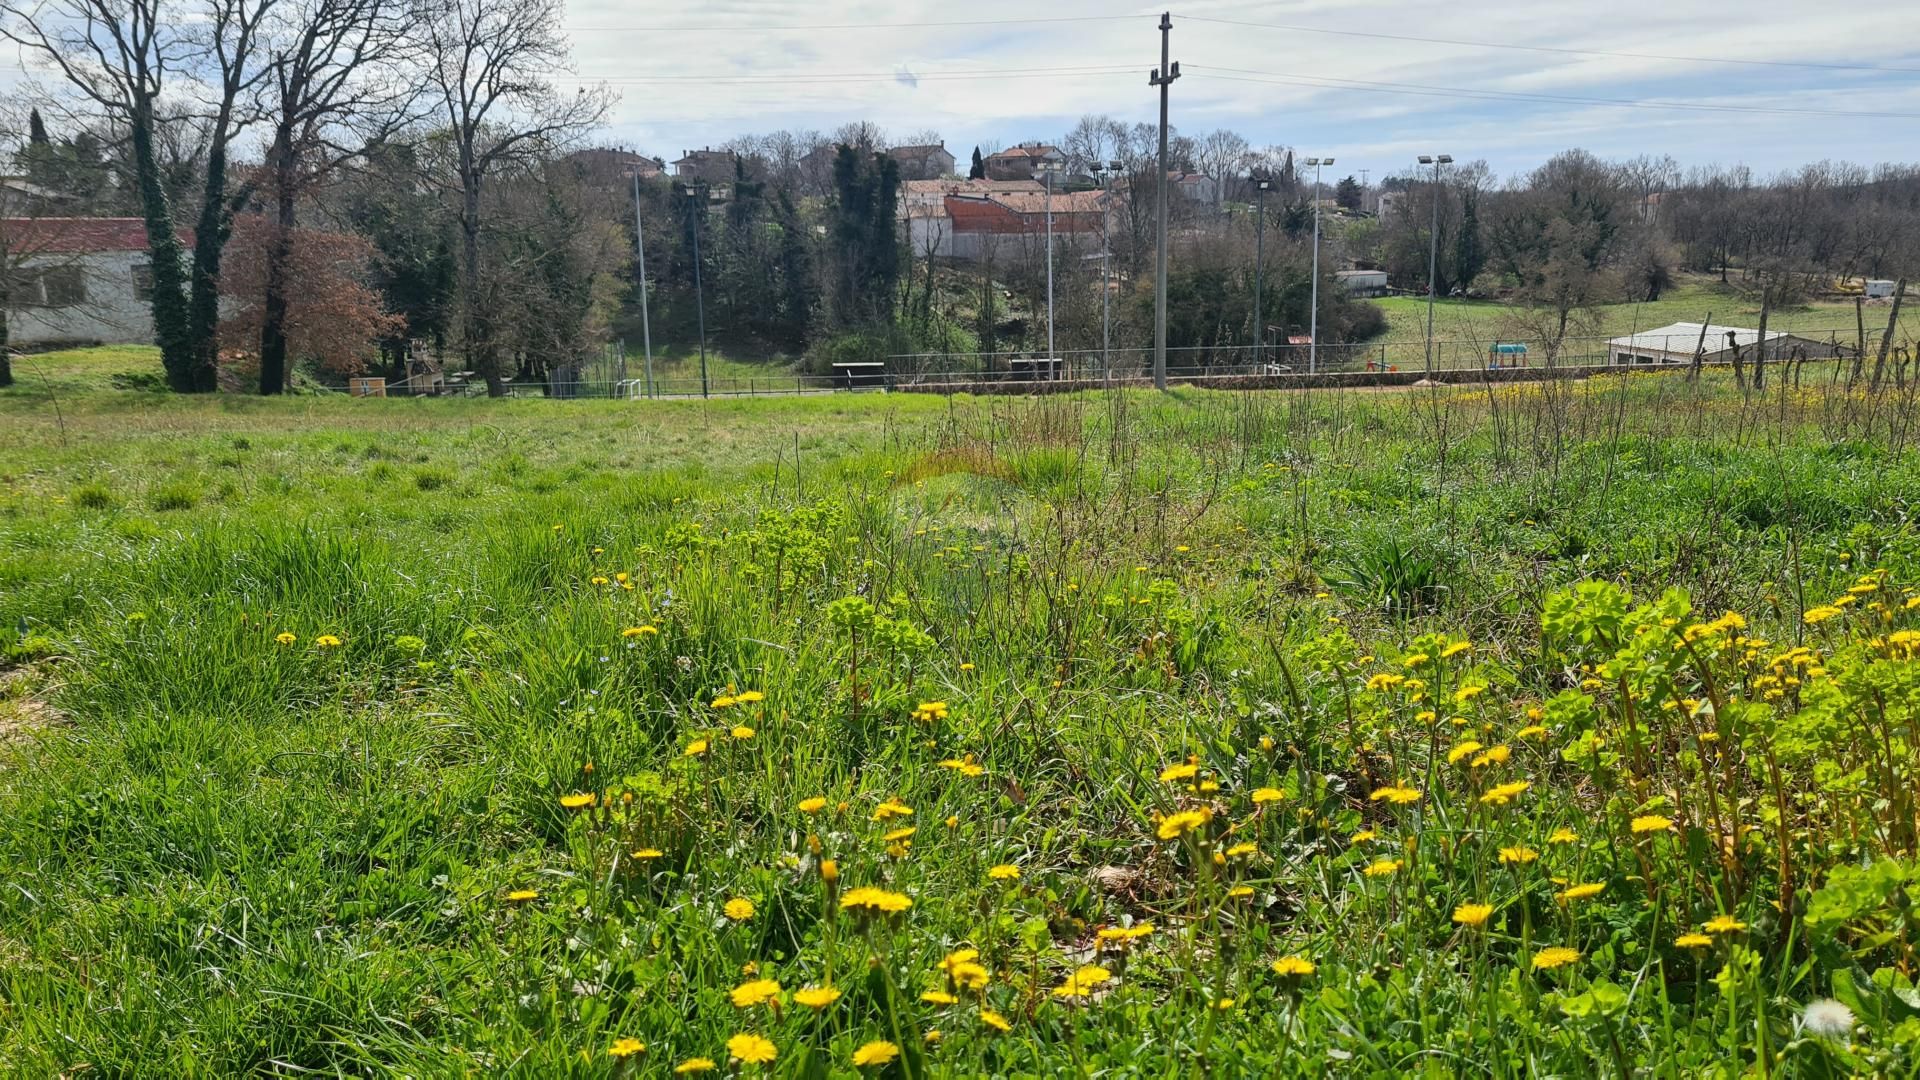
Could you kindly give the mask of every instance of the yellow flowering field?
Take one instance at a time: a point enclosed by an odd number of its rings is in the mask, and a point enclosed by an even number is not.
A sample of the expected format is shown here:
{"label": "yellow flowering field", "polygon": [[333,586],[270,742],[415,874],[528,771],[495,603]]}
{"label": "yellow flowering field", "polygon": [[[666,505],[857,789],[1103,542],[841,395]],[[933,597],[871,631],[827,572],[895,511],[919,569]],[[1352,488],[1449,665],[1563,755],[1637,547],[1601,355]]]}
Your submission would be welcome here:
{"label": "yellow flowering field", "polygon": [[0,421],[20,437],[0,466],[0,1053],[17,1075],[1017,1076],[1912,1075],[1920,1066],[1920,537],[1910,395],[1853,393],[1815,373],[1761,397],[1675,379],[1406,394],[1123,394],[968,401],[895,396],[718,403],[185,401],[129,392],[0,395]]}

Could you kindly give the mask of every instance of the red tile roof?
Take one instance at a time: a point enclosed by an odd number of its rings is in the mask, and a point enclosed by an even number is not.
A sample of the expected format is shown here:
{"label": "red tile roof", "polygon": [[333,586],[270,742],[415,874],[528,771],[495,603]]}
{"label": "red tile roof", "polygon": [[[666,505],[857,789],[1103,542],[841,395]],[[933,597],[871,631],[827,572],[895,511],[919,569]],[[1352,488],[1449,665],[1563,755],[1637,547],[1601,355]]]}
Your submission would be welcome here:
{"label": "red tile roof", "polygon": [[[146,251],[148,246],[144,219],[131,217],[105,218],[44,217],[0,219],[0,231],[4,231],[8,246],[16,252],[27,253],[35,252],[77,254],[119,251]],[[178,230],[182,244],[191,245],[193,236],[189,230]]]}

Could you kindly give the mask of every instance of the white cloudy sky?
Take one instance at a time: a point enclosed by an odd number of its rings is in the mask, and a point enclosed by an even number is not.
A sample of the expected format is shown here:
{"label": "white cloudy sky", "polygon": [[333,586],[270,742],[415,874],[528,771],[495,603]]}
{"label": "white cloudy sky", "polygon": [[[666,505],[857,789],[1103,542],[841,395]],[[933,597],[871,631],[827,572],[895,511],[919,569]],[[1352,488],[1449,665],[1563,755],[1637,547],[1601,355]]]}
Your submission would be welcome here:
{"label": "white cloudy sky", "polygon": [[[1907,0],[1839,3],[1800,0],[1547,0],[1543,2],[1294,0],[1260,3],[1205,0],[1174,4],[1173,55],[1186,73],[1173,89],[1173,123],[1188,134],[1228,125],[1258,144],[1279,143],[1338,158],[1340,170],[1398,171],[1423,151],[1486,159],[1501,175],[1526,169],[1556,150],[1579,145],[1608,157],[1668,153],[1685,165],[1742,162],[1764,172],[1823,159],[1869,162],[1920,158],[1920,5]],[[731,0],[671,7],[606,0],[571,0],[566,17],[581,76],[608,80],[622,92],[612,139],[671,157],[736,134],[780,128],[830,129],[847,120],[870,119],[897,136],[935,129],[962,160],[975,143],[1058,137],[1082,113],[1103,112],[1128,121],[1154,119],[1158,102],[1145,77],[1158,58],[1157,11],[1095,1],[936,3],[931,0]],[[1574,97],[1675,101],[1809,111],[1783,114],[1686,111],[1395,93],[1281,82],[1300,77]],[[1372,33],[1624,52],[1846,66],[1850,70],[1694,62],[1494,49],[1227,25],[1208,18]],[[1120,70],[977,78],[940,78],[956,74],[1059,68]],[[1003,19],[999,24],[875,29],[870,24],[929,23]],[[1038,18],[1129,15],[1133,17],[1079,22],[1021,22]],[[1907,113],[1905,118],[1833,116],[1831,112]]]}
{"label": "white cloudy sky", "polygon": [[[1258,145],[1276,143],[1339,159],[1338,171],[1401,172],[1419,152],[1448,152],[1460,160],[1485,159],[1502,175],[1525,170],[1555,151],[1578,145],[1608,157],[1668,153],[1685,165],[1739,162],[1765,173],[1823,159],[1870,162],[1920,159],[1920,4],[1909,0],[1816,3],[1812,0],[1447,0],[1184,0],[1174,6],[1173,54],[1186,72],[1173,91],[1173,123],[1188,134],[1228,125]],[[782,128],[829,130],[848,120],[872,120],[897,137],[933,129],[962,160],[975,144],[1058,138],[1081,114],[1100,111],[1131,122],[1154,119],[1157,99],[1145,76],[1158,58],[1157,11],[1097,0],[934,2],[930,0],[720,0],[672,5],[614,0],[570,0],[565,19],[580,79],[608,82],[622,94],[606,141],[671,157],[740,134]],[[1286,81],[1304,78],[1461,90],[1797,110],[1782,113],[1690,111],[1394,92]],[[1306,32],[1296,28],[1774,63],[1759,65],[1528,51]],[[19,77],[18,54],[0,46],[0,95]],[[1279,30],[1206,20],[1295,26]]]}

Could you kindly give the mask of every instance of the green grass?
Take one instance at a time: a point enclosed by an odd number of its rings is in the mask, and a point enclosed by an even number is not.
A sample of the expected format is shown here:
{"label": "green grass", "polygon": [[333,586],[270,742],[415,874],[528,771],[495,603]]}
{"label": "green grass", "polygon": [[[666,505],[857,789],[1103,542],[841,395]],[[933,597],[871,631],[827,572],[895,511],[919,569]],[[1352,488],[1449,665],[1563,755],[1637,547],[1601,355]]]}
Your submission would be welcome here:
{"label": "green grass", "polygon": [[[192,398],[72,385],[119,360],[78,352],[40,358],[57,393],[24,381],[0,398],[0,949],[0,1057],[16,1075],[662,1075],[691,1057],[776,1076],[933,1075],[1910,1075],[1920,1063],[1914,972],[1916,709],[1920,688],[1906,599],[1920,575],[1912,397],[1831,390],[1823,371],[1759,396],[1662,377],[1410,394],[1127,393],[1019,399],[883,395],[661,402]],[[1813,1035],[1800,1011],[1829,996],[1851,1009],[1858,1031]],[[728,1065],[729,1039],[751,1033],[775,1044],[771,1066]],[[865,886],[911,901],[884,918],[838,903]],[[1678,940],[1721,914],[1745,924],[1695,948]],[[733,1002],[737,986],[777,979],[778,1006]],[[896,1043],[897,1062],[857,1069],[857,1048]],[[816,1012],[794,991],[828,984],[842,996]],[[1808,625],[1800,612],[1850,594],[1852,606]],[[1581,954],[1563,967],[1535,967],[1550,946]],[[1494,909],[1477,928],[1453,917],[1474,902]]]}

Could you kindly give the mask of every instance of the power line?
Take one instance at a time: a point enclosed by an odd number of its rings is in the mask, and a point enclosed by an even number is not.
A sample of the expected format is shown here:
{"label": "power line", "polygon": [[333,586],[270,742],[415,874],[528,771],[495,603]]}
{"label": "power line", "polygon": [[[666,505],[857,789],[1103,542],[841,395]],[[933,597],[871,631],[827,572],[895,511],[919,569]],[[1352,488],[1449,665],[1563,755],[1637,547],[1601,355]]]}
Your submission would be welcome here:
{"label": "power line", "polygon": [[1336,29],[1290,24],[1276,24],[1188,15],[1182,17],[1190,21],[1262,29],[1465,47],[1678,62],[1817,69],[1824,70],[1920,74],[1920,68],[1876,65],[1745,59],[1571,48],[1418,36]]}
{"label": "power line", "polygon": [[1141,15],[1111,15],[1107,16],[1051,17],[875,23],[761,25],[747,24],[711,25],[587,26],[565,27],[570,32],[588,32],[705,33],[849,31],[938,28],[1128,21],[1152,17]]}
{"label": "power line", "polygon": [[1857,118],[1920,119],[1920,113],[1873,111],[1849,111],[1777,106],[1748,106],[1699,102],[1624,99],[1542,94],[1302,75],[1294,75],[1203,65],[1190,65],[1191,69],[1213,79],[1274,85],[1300,85],[1381,93],[1487,100],[1500,100],[1665,110],[1721,112],[1767,115],[1794,115]]}
{"label": "power line", "polygon": [[1105,65],[1082,67],[995,68],[964,71],[917,72],[905,69],[881,72],[802,72],[790,74],[705,74],[697,73],[621,75],[596,76],[592,73],[582,73],[581,78],[620,84],[670,82],[729,83],[744,84],[765,83],[781,85],[797,82],[931,81],[1034,77],[1073,77],[1135,73],[1138,65]]}

